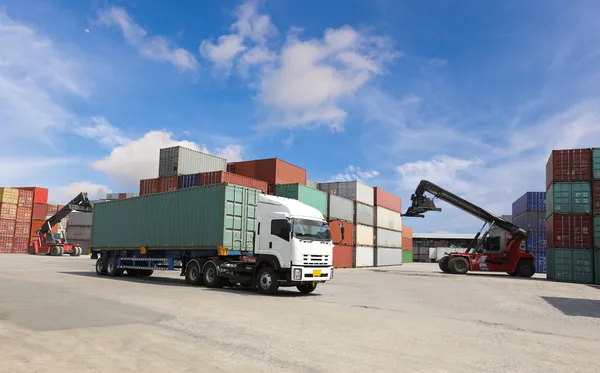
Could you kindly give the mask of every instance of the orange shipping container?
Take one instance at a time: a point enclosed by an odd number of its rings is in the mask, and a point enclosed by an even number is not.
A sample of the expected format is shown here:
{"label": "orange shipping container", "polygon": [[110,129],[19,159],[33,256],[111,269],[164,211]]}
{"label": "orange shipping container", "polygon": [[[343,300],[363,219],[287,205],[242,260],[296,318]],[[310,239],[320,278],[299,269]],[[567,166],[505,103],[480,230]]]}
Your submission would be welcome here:
{"label": "orange shipping container", "polygon": [[158,192],[161,193],[161,192],[176,191],[178,188],[178,176],[166,176],[168,177],[163,177],[158,179]]}
{"label": "orange shipping container", "polygon": [[32,219],[32,211],[31,207],[26,207],[22,206],[24,207],[17,207],[17,215],[16,220],[19,222],[25,222],[29,223]]}
{"label": "orange shipping container", "polygon": [[140,180],[140,189],[139,194],[140,196],[158,193],[158,178],[153,178],[155,179],[148,179]]}
{"label": "orange shipping container", "polygon": [[12,237],[14,236],[15,228],[15,224],[16,224],[15,220],[1,219],[0,220],[0,237]]}
{"label": "orange shipping container", "polygon": [[17,204],[0,203],[0,219],[4,219],[15,220],[17,216]]}
{"label": "orange shipping container", "polygon": [[[40,229],[45,222],[45,220],[33,220],[31,223],[31,238],[36,238],[38,237],[37,230]],[[58,224],[52,228],[52,232],[57,233],[58,231]]]}
{"label": "orange shipping container", "polygon": [[29,238],[30,234],[31,223],[29,222],[16,222],[15,226],[14,237],[17,238]]}
{"label": "orange shipping container", "polygon": [[412,251],[413,249],[413,232],[412,228],[411,228],[404,226],[402,228],[402,249],[406,251]]}
{"label": "orange shipping container", "polygon": [[393,211],[402,213],[401,198],[397,196],[378,187],[374,187],[374,200],[375,206],[380,206]]}
{"label": "orange shipping container", "polygon": [[337,268],[351,268],[353,260],[353,246],[346,246],[338,245],[333,247],[333,266]]}
{"label": "orange shipping container", "polygon": [[40,221],[46,220],[47,213],[48,209],[48,205],[46,204],[36,203],[33,205],[32,214],[32,220],[42,220]]}
{"label": "orange shipping container", "polygon": [[19,187],[16,189],[27,190],[33,192],[33,203],[36,203],[47,204],[48,200],[48,189],[44,188],[34,187]]}
{"label": "orange shipping container", "polygon": [[31,211],[31,209],[33,205],[33,191],[19,189],[18,204],[19,207],[28,207]]}
{"label": "orange shipping container", "polygon": [[23,238],[15,238],[13,239],[13,243],[12,252],[15,253],[27,253],[29,244],[29,240],[28,236]]}
{"label": "orange shipping container", "polygon": [[13,238],[11,237],[0,237],[0,253],[10,253],[12,252],[13,242]]}
{"label": "orange shipping container", "polygon": [[49,216],[51,216],[57,213],[58,209],[58,205],[50,204],[48,204],[47,207],[47,211],[46,215]]}
{"label": "orange shipping container", "polygon": [[[337,220],[329,220],[330,227],[333,244],[335,245],[350,246],[354,245],[354,224],[347,222],[341,222]],[[344,239],[341,243],[341,231],[340,225],[342,223],[345,228]]]}
{"label": "orange shipping container", "polygon": [[306,170],[277,158],[266,159],[231,163],[228,166],[228,171],[240,175],[264,181],[270,184],[293,184],[298,183],[306,186]]}

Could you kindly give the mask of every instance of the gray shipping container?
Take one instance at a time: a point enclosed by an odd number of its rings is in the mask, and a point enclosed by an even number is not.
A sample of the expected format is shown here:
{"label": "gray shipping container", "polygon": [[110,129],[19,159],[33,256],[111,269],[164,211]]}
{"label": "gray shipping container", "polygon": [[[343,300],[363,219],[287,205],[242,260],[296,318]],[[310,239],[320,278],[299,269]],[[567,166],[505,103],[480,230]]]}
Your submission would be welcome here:
{"label": "gray shipping container", "polygon": [[74,226],[91,226],[93,221],[92,216],[93,218],[93,213],[89,212],[72,212],[69,216],[69,225]]}
{"label": "gray shipping container", "polygon": [[79,245],[82,249],[82,255],[89,255],[90,241],[88,240],[74,240],[68,239],[68,243],[76,245]]}
{"label": "gray shipping container", "polygon": [[378,246],[390,248],[402,248],[402,231],[394,231],[381,228],[376,228],[376,245]]}
{"label": "gray shipping container", "polygon": [[75,226],[69,225],[67,229],[67,239],[70,240],[89,240],[91,239],[92,227],[90,226]]}
{"label": "gray shipping container", "polygon": [[338,195],[342,197],[361,202],[365,204],[373,206],[374,204],[374,188],[357,181],[350,181],[346,182],[339,182],[319,183],[318,186],[319,189],[331,194]]}
{"label": "gray shipping container", "polygon": [[356,223],[370,226],[374,226],[375,220],[375,209],[373,206],[367,205],[356,201]]}
{"label": "gray shipping container", "polygon": [[370,267],[374,266],[375,256],[374,247],[361,246],[355,246],[355,267]]}
{"label": "gray shipping container", "polygon": [[328,217],[331,219],[337,219],[350,222],[353,222],[354,218],[354,201],[335,195],[329,195]]}
{"label": "gray shipping container", "polygon": [[402,249],[396,248],[376,247],[376,267],[384,266],[401,265],[402,263]]}
{"label": "gray shipping container", "polygon": [[174,176],[199,173],[219,171],[226,171],[227,163],[225,159],[209,154],[179,146],[160,149],[159,162],[159,177]]}

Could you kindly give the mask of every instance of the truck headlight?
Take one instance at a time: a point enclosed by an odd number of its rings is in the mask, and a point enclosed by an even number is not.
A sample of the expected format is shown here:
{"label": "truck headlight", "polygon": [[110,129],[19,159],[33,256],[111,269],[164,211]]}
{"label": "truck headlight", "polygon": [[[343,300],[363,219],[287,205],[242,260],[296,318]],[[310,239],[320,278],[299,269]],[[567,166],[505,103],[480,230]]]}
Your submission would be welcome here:
{"label": "truck headlight", "polygon": [[298,268],[295,268],[293,274],[293,280],[301,280],[302,278],[302,269]]}

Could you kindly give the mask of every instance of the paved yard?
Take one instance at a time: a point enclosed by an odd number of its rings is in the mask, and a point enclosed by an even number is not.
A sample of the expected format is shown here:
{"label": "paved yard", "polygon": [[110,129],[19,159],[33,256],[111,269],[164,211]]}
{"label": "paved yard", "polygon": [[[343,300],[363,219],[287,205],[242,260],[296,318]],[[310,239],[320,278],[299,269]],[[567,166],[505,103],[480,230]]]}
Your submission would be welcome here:
{"label": "paved yard", "polygon": [[313,295],[303,296],[294,289],[270,297],[243,290],[218,290],[187,286],[177,273],[159,273],[149,278],[139,279],[96,277],[93,260],[88,258],[0,255],[0,372],[365,372],[599,372],[600,365],[600,287],[548,282],[539,274],[531,279],[520,279],[502,275],[476,274],[461,276],[441,274],[435,264],[413,263],[398,267],[338,270],[335,280],[318,288]]}

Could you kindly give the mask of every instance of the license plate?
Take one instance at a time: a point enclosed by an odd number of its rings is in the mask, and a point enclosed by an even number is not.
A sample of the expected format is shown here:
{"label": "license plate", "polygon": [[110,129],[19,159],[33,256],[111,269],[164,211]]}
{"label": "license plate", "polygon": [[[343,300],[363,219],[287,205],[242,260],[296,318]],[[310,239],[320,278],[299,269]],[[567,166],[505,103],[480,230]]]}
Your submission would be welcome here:
{"label": "license plate", "polygon": [[320,277],[321,275],[321,270],[313,270],[313,277]]}

